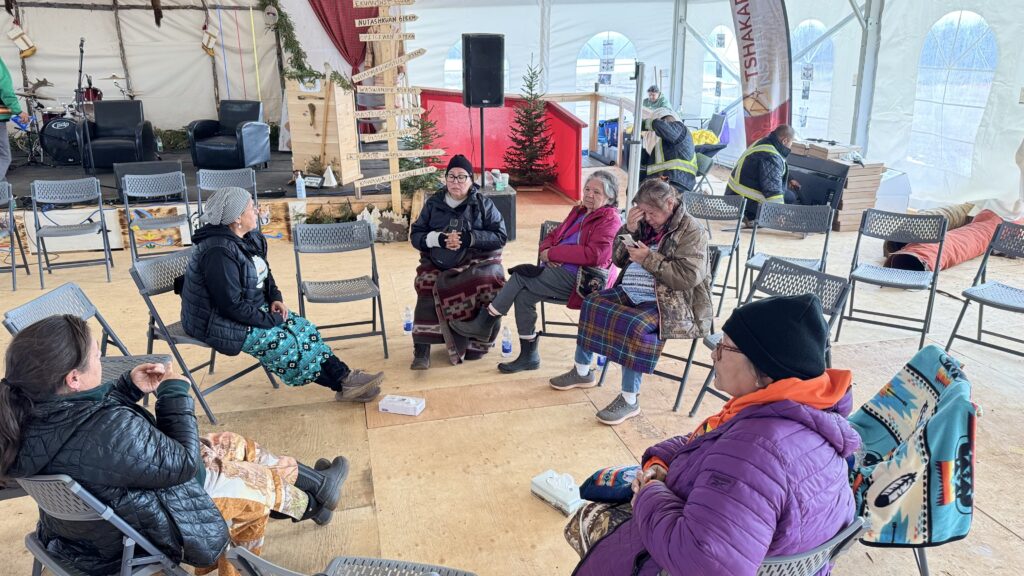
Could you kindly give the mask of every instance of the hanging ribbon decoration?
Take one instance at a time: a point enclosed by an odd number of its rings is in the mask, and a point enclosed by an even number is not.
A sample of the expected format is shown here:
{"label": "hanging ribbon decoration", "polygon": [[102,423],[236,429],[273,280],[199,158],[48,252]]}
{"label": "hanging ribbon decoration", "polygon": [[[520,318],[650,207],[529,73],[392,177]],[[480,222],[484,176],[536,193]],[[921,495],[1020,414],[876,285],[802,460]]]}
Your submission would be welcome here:
{"label": "hanging ribbon decoration", "polygon": [[259,60],[255,30],[256,30],[252,6],[250,6],[249,9],[250,20],[253,49],[253,53],[255,64],[258,100],[262,101],[260,74],[259,65]]}
{"label": "hanging ribbon decoration", "polygon": [[[222,54],[222,62],[224,70],[224,77],[228,95],[228,99],[231,99],[230,81],[228,74],[226,50],[225,44],[222,40],[221,44]],[[220,37],[224,37],[223,32],[222,11],[219,5],[217,9],[218,17],[218,29]]]}

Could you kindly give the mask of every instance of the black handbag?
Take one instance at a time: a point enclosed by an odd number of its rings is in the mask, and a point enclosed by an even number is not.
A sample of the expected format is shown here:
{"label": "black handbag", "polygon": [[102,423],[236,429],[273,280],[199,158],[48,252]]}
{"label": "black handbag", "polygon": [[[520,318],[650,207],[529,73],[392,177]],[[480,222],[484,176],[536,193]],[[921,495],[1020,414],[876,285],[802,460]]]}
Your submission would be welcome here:
{"label": "black handbag", "polygon": [[576,292],[581,298],[585,298],[591,294],[605,289],[610,273],[609,269],[597,267],[580,266],[577,273],[576,284]]}

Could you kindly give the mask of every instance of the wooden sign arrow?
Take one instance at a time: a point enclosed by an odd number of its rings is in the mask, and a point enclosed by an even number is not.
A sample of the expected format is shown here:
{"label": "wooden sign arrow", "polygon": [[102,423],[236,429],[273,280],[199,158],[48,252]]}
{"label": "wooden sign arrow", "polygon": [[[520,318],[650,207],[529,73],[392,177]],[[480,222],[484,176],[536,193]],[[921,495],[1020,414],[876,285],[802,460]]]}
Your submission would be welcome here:
{"label": "wooden sign arrow", "polygon": [[415,33],[404,33],[369,33],[359,34],[359,39],[361,42],[382,41],[401,41],[414,40],[416,36]]}
{"label": "wooden sign arrow", "polygon": [[417,128],[406,128],[398,130],[382,132],[371,134],[364,134],[360,135],[360,141],[367,143],[388,140],[392,138],[399,138],[405,136],[411,136],[417,132]]}
{"label": "wooden sign arrow", "polygon": [[356,119],[375,118],[387,118],[406,115],[416,115],[423,114],[425,110],[419,106],[412,108],[405,108],[356,111],[354,115]]}
{"label": "wooden sign arrow", "polygon": [[422,157],[441,156],[446,152],[442,149],[421,149],[419,150],[409,150],[389,151],[375,152],[353,153],[348,154],[348,159],[371,160],[377,160],[397,158],[413,158]]}
{"label": "wooden sign arrow", "polygon": [[399,66],[402,64],[425,54],[426,49],[420,48],[380,65],[360,73],[353,75],[351,78],[353,82],[358,82],[377,75],[383,72]]}
{"label": "wooden sign arrow", "polygon": [[361,188],[392,181],[399,180],[409,177],[424,174],[436,172],[437,168],[433,166],[425,167],[391,174],[387,174],[380,176],[356,181],[354,184],[356,188]]}
{"label": "wooden sign arrow", "polygon": [[416,0],[354,0],[353,5],[356,8],[386,7],[391,6],[410,5],[414,4]]}
{"label": "wooden sign arrow", "polygon": [[420,94],[421,89],[417,87],[402,87],[380,86],[371,86],[357,85],[355,90],[359,93],[366,94]]}
{"label": "wooden sign arrow", "polygon": [[417,20],[419,17],[413,14],[408,15],[379,17],[360,19],[355,20],[356,27],[365,27],[376,26],[384,24],[393,24],[401,22],[412,22]]}

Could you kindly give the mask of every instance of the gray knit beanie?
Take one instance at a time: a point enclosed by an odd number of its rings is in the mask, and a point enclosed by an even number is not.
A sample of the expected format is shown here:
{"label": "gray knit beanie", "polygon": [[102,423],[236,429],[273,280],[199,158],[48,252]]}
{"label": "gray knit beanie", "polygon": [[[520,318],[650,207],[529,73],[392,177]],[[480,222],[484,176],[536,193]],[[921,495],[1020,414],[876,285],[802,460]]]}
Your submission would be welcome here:
{"label": "gray knit beanie", "polygon": [[218,225],[228,225],[239,219],[245,210],[251,198],[251,193],[241,187],[225,187],[217,190],[214,195],[205,202],[203,208],[203,214],[200,219],[203,223]]}

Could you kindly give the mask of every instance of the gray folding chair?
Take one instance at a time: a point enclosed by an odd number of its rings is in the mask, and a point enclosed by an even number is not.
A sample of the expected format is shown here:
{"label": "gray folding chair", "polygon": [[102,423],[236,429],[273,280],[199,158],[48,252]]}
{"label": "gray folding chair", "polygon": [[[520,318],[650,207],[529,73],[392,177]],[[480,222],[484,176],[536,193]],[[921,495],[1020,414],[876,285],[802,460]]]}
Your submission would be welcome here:
{"label": "gray folding chair", "polygon": [[[318,326],[322,330],[371,324],[373,330],[366,332],[325,337],[324,342],[381,335],[385,359],[388,358],[386,331],[372,229],[366,220],[342,223],[326,224],[299,224],[295,226],[292,237],[295,257],[300,315],[305,316],[305,302],[318,303],[342,303],[371,299],[371,320],[322,325]],[[329,254],[370,249],[371,275],[337,280],[313,281],[303,280],[300,254],[305,253]],[[377,326],[378,314],[380,318],[380,330]]]}
{"label": "gray folding chair", "polygon": [[[326,569],[316,576],[477,576],[473,573],[444,567],[403,561],[355,557],[336,557],[329,564]],[[243,576],[307,576],[278,566],[254,554],[245,548],[233,547],[227,553],[227,558]]]}
{"label": "gray folding chair", "polygon": [[[79,287],[72,283],[67,283],[5,313],[3,323],[6,329],[13,335],[36,322],[51,316],[65,314],[76,316],[86,321],[95,318],[102,328],[102,333],[100,338],[101,362],[104,383],[115,381],[125,372],[142,363],[166,363],[170,361],[167,355],[131,355],[127,348],[98,310]],[[108,344],[113,344],[122,356],[107,356]]]}
{"label": "gray folding chair", "polygon": [[[204,389],[200,388],[194,377],[194,372],[206,367],[211,375],[215,370],[216,351],[205,343],[186,334],[180,321],[168,324],[163,320],[153,301],[156,296],[173,292],[175,280],[184,275],[192,254],[192,248],[181,251],[138,261],[130,270],[130,274],[146,304],[149,311],[149,317],[147,327],[147,353],[151,354],[156,341],[166,342],[171,353],[181,369],[183,376],[188,380],[197,399],[211,423],[217,424],[217,420],[206,400],[206,396],[257,369],[263,369],[275,389],[280,385],[270,372],[258,362]],[[189,368],[179,349],[179,345],[192,345],[210,350],[210,360]]]}
{"label": "gray folding chair", "polygon": [[[173,172],[153,175],[124,175],[122,183],[122,194],[128,228],[129,246],[133,262],[140,260],[135,235],[135,229],[148,231],[169,229],[188,226],[191,233],[191,213],[185,178],[183,172]],[[185,214],[155,217],[150,216],[145,207],[131,206],[132,199],[154,200],[159,199],[171,199],[175,197],[185,205]]]}
{"label": "gray folding chair", "polygon": [[[849,293],[849,281],[845,278],[827,274],[810,269],[780,258],[772,257],[765,262],[755,281],[754,285],[748,294],[746,302],[750,303],[758,292],[770,296],[786,295],[790,296],[810,293],[818,296],[830,330],[842,312]],[[712,366],[689,413],[690,418],[695,415],[705,395],[709,393],[724,401],[728,401],[730,397],[712,387],[715,371]],[[713,351],[722,340],[723,334],[719,331],[704,338],[704,346]],[[826,343],[826,364],[831,367],[831,346]]]}
{"label": "gray folding chair", "polygon": [[[17,283],[17,268],[23,268],[30,276],[30,270],[20,235],[18,233],[14,213],[15,199],[14,201],[11,185],[6,181],[0,181],[0,207],[6,214],[7,218],[6,223],[0,221],[0,239],[7,237],[9,242],[9,265],[0,266],[0,272],[11,271],[12,291],[16,291]],[[20,253],[23,264],[17,265],[15,249],[15,243]]]}
{"label": "gray folding chair", "polygon": [[[226,187],[237,187],[252,191],[253,205],[259,206],[256,178],[256,172],[252,167],[228,170],[219,170],[201,169],[197,171],[197,214],[201,215],[203,211],[203,196],[204,192],[211,195],[221,188]],[[258,218],[259,227],[262,228],[262,219]]]}
{"label": "gray folding chair", "polygon": [[[115,513],[113,509],[96,498],[70,477],[65,475],[51,475],[16,479],[22,488],[32,497],[42,512],[51,517],[66,522],[108,522],[122,533],[123,548],[119,576],[146,576],[160,573],[171,576],[188,576],[190,573],[171,560],[143,535]],[[52,554],[34,531],[26,535],[25,543],[33,558],[33,576],[41,576],[44,566],[48,573],[58,576],[82,576],[84,572],[71,565],[67,561]],[[137,545],[146,555],[135,557]]]}
{"label": "gray folding chair", "polygon": [[853,544],[866,527],[864,518],[859,517],[854,519],[852,523],[842,530],[831,539],[815,549],[804,553],[782,557],[766,558],[762,563],[756,576],[813,576],[827,565],[832,563]]}
{"label": "gray folding chair", "polygon": [[[939,271],[917,271],[887,268],[858,262],[861,242],[864,236],[901,243],[937,243],[939,248],[934,262],[941,263],[945,236],[948,224],[944,215],[905,214],[869,209],[863,213],[852,260],[850,273],[851,289],[849,300],[849,313],[841,316],[835,338],[838,343],[843,322],[847,320],[912,331],[921,333],[919,347],[923,347],[926,335],[930,327]],[[883,312],[855,308],[854,298],[856,286],[858,282],[884,287],[898,288],[906,290],[929,290],[929,297],[924,319]],[[858,313],[921,324],[920,328],[904,323],[899,324],[854,316]]]}
{"label": "gray folding chair", "polygon": [[[579,326],[575,323],[562,321],[547,321],[546,316],[545,303],[566,305],[568,302],[551,299],[549,300],[542,300],[540,304],[541,332],[544,337],[555,338],[575,339],[577,335],[576,332]],[[541,242],[563,222],[549,220],[542,223],[540,230],[540,235],[539,242]],[[548,326],[560,326],[573,328],[573,333],[557,332],[553,332],[549,331]],[[539,254],[537,260],[537,265],[540,264]]]}
{"label": "gray folding chair", "polygon": [[[673,411],[678,411],[680,406],[685,386],[687,382],[689,373],[693,365],[710,369],[714,368],[711,364],[694,360],[694,356],[699,339],[692,339],[690,348],[686,357],[676,355],[663,350],[659,359],[667,359],[685,362],[684,373],[680,376],[655,369],[652,374],[671,380],[678,380],[679,384],[675,401],[673,407]],[[708,255],[710,263],[711,279],[711,284],[714,285],[721,260],[721,252],[713,246],[709,245],[708,250]],[[603,386],[608,366],[607,362],[603,368],[597,386]]]}
{"label": "gray folding chair", "polygon": [[[106,266],[107,281],[111,281],[110,269],[113,265],[109,241],[108,231],[105,221],[99,179],[91,177],[76,180],[54,181],[35,180],[30,184],[35,231],[37,256],[41,289],[45,289],[43,269],[43,262],[45,258],[47,273],[52,273],[52,269],[88,266],[102,263]],[[102,239],[104,258],[51,264],[46,247],[45,237],[69,237],[100,234]],[[39,205],[61,205],[90,204],[96,202],[97,212],[91,214],[78,224],[56,224],[48,215],[51,211]],[[44,219],[51,224],[43,224]]]}
{"label": "gray folding chair", "polygon": [[735,223],[735,229],[731,244],[717,244],[713,245],[720,253],[720,257],[727,257],[725,270],[726,274],[722,284],[713,286],[721,289],[720,297],[716,315],[720,315],[723,305],[726,292],[729,288],[729,273],[735,260],[735,272],[736,284],[733,288],[739,298],[740,284],[740,260],[737,256],[740,248],[740,231],[742,227],[742,220],[745,208],[746,198],[739,195],[720,196],[693,192],[683,194],[685,209],[692,217],[707,221],[710,232],[710,221],[731,221]]}
{"label": "gray folding chair", "polygon": [[714,113],[710,119],[706,128],[717,136],[721,136],[722,131],[723,131],[726,119],[726,114],[722,113]]}
{"label": "gray folding chair", "polygon": [[[948,352],[956,338],[1019,356],[1024,356],[1024,352],[1007,348],[989,341],[983,341],[983,335],[986,334],[1024,345],[1024,340],[983,328],[983,315],[985,306],[1016,313],[1024,313],[1024,289],[999,282],[987,280],[987,267],[990,257],[994,252],[1015,258],[1024,258],[1024,225],[1004,222],[996,230],[983,259],[971,287],[963,291],[964,304],[945,348]],[[979,304],[977,338],[958,335],[958,329],[972,301]]]}
{"label": "gray folding chair", "polygon": [[[834,215],[834,209],[828,205],[814,205],[810,206],[773,203],[762,203],[752,233],[742,280],[739,285],[737,299],[742,302],[742,292],[748,276],[750,276],[750,290],[755,279],[752,271],[759,271],[767,259],[774,256],[822,272],[826,270],[828,250]],[[825,234],[820,258],[802,258],[761,253],[757,251],[756,244],[757,233],[762,229],[766,229],[803,234]]]}

